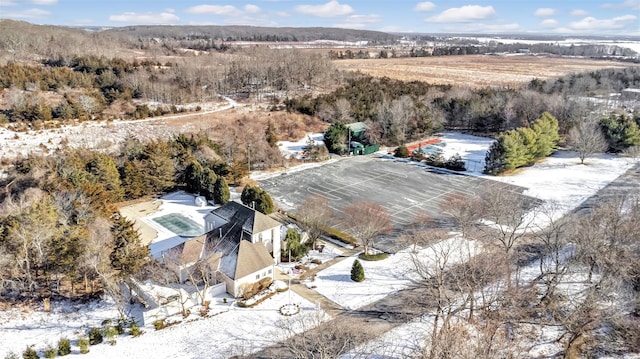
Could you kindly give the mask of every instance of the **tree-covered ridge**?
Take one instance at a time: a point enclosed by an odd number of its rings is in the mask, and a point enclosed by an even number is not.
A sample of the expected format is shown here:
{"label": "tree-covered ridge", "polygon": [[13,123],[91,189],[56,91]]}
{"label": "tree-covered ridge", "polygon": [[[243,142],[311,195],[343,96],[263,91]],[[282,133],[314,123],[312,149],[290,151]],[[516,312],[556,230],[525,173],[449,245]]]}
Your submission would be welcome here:
{"label": "tree-covered ridge", "polygon": [[[76,149],[67,148],[54,156],[44,157],[32,155],[16,162],[1,184],[6,190],[0,196],[0,294],[7,296],[19,295],[38,296],[47,291],[70,296],[89,294],[104,290],[115,290],[114,280],[136,274],[145,266],[148,250],[141,243],[137,232],[130,223],[118,214],[116,204],[124,200],[131,200],[146,196],[161,194],[174,189],[189,189],[220,203],[230,200],[227,180],[235,181],[233,170],[214,155],[216,145],[204,136],[179,135],[168,140],[143,143],[132,137],[125,139],[118,153],[110,154],[82,148]],[[65,292],[57,286],[51,289],[53,280],[69,284]],[[76,290],[84,284],[84,290]]]}

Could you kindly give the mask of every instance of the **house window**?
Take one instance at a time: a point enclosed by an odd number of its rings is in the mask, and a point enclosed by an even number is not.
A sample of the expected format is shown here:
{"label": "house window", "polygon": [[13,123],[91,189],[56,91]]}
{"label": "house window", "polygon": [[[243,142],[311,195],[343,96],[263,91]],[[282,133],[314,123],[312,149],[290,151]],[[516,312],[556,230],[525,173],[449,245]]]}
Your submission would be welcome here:
{"label": "house window", "polygon": [[257,274],[256,276],[256,280],[259,280],[260,278],[260,274]]}
{"label": "house window", "polygon": [[268,274],[272,274],[272,269],[269,269],[268,272]]}

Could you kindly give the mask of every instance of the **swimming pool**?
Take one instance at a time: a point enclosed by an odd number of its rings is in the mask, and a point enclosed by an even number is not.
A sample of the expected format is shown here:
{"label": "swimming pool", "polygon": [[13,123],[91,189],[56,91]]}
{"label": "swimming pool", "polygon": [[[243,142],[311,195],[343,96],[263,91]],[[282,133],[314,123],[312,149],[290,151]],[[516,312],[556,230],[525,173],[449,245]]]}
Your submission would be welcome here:
{"label": "swimming pool", "polygon": [[159,224],[163,227],[172,232],[180,236],[185,237],[194,237],[200,235],[204,233],[204,227],[200,225],[191,219],[181,214],[177,213],[171,213],[169,214],[153,218],[153,222],[154,221]]}

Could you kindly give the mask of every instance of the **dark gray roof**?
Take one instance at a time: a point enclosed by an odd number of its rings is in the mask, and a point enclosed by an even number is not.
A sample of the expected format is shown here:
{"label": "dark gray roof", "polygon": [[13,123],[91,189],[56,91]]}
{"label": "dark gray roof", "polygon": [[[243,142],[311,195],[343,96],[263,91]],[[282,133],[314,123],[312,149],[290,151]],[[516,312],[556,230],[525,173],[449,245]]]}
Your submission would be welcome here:
{"label": "dark gray roof", "polygon": [[257,233],[276,227],[280,226],[280,223],[270,217],[259,212],[238,202],[231,201],[226,204],[216,209],[212,210],[212,213],[231,223],[240,223],[245,231],[249,233]]}

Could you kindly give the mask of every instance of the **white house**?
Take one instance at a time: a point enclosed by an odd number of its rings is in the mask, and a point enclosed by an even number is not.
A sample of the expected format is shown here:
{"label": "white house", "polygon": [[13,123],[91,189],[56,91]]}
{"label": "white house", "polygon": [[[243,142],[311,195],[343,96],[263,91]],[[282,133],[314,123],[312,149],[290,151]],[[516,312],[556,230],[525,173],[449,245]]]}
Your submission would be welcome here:
{"label": "white house", "polygon": [[[227,293],[236,297],[241,295],[243,291],[243,286],[257,282],[267,277],[275,280],[275,265],[280,258],[281,239],[280,232],[281,223],[253,209],[236,202],[230,202],[214,210],[205,217],[205,234],[189,239],[183,243],[163,253],[163,257],[170,267],[178,273],[181,281],[187,280],[192,272],[205,269],[210,279],[210,283],[225,283]],[[202,265],[195,266],[196,262]]]}

